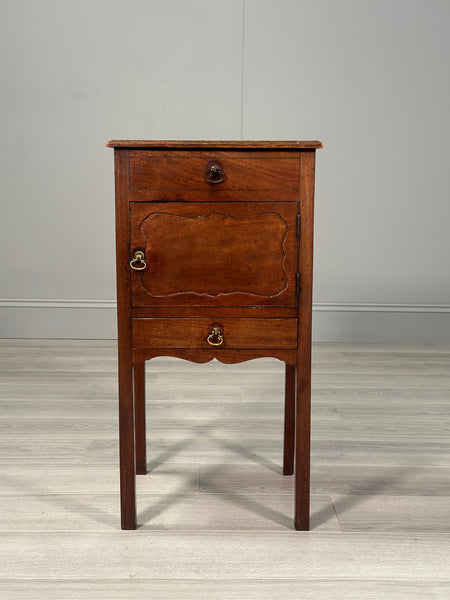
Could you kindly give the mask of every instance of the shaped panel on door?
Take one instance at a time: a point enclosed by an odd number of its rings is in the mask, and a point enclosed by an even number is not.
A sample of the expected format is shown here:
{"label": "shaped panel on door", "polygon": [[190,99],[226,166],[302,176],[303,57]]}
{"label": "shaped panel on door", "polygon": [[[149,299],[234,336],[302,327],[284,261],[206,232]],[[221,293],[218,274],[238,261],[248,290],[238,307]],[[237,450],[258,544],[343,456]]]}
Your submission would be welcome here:
{"label": "shaped panel on door", "polygon": [[135,307],[177,305],[204,306],[247,306],[254,305],[295,306],[296,300],[297,245],[296,224],[298,207],[296,203],[173,203],[152,203],[131,204],[131,236],[130,259],[132,263],[132,303]]}

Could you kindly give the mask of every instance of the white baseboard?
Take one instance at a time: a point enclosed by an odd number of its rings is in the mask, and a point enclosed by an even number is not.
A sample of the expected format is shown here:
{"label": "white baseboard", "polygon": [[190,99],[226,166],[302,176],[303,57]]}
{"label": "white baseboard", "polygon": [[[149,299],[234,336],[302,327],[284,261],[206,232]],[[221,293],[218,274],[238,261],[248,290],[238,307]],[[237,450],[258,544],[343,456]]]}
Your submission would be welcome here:
{"label": "white baseboard", "polygon": [[40,338],[83,339],[113,339],[117,337],[116,316],[116,302],[112,300],[47,299],[1,299],[0,304],[0,338]]}
{"label": "white baseboard", "polygon": [[313,341],[394,343],[413,344],[425,343],[432,344],[450,344],[450,306],[446,305],[341,304],[318,304],[313,311]]}
{"label": "white baseboard", "polygon": [[[318,341],[345,342],[412,343],[450,343],[450,305],[436,304],[335,303],[315,303],[313,307],[313,340]],[[42,299],[2,299],[0,303],[0,338],[51,338],[74,339],[113,339],[117,336],[116,329],[116,303],[112,300]]]}
{"label": "white baseboard", "polygon": [[383,312],[394,313],[398,312],[415,313],[450,313],[450,305],[438,304],[398,304],[376,303],[314,303],[313,307],[313,311],[337,312]]}

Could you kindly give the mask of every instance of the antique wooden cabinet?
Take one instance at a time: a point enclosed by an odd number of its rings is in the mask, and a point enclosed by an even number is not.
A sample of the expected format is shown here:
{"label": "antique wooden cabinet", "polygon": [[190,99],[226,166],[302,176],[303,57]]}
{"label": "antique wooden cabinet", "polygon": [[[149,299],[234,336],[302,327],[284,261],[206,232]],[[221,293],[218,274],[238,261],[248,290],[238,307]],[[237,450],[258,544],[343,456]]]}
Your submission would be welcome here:
{"label": "antique wooden cabinet", "polygon": [[215,358],[224,363],[235,363],[260,357],[275,357],[286,363],[284,460],[283,471],[286,476],[293,474],[295,457],[295,529],[309,530],[311,322],[312,288],[313,216],[315,151],[323,145],[317,141],[253,142],[113,141],[106,143],[115,150],[117,297],[118,322],[121,520],[123,529],[136,529],[135,474],[146,474],[145,401],[145,361],[160,355],[173,356],[201,363]]}

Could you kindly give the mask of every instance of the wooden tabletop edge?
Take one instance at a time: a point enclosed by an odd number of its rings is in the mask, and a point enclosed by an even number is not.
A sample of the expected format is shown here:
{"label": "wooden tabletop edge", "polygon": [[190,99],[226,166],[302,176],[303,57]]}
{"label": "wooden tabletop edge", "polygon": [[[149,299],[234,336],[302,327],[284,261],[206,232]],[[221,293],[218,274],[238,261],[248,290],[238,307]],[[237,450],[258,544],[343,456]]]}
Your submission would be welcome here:
{"label": "wooden tabletop edge", "polygon": [[224,140],[218,141],[194,140],[190,141],[176,140],[110,140],[105,145],[112,148],[205,148],[230,149],[250,148],[279,149],[316,149],[323,148],[322,142],[314,140],[310,141],[258,141],[260,140],[250,141],[239,140],[233,141]]}

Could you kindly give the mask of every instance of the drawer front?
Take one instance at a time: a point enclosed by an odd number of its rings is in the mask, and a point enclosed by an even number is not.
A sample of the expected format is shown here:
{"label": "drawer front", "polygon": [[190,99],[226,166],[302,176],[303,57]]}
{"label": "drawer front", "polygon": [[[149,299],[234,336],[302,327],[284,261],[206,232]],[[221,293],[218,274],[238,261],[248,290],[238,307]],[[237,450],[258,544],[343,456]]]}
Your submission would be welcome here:
{"label": "drawer front", "polygon": [[257,318],[246,319],[238,318],[213,319],[209,318],[133,318],[132,323],[132,344],[134,348],[190,348],[207,349],[216,348],[219,352],[221,348],[241,349],[295,349],[297,345],[297,319]]}
{"label": "drawer front", "polygon": [[292,152],[281,153],[223,152],[200,152],[194,153],[173,152],[168,154],[153,152],[137,151],[129,155],[129,189],[133,191],[148,190],[159,192],[193,191],[212,191],[217,194],[228,191],[244,191],[297,192],[299,188],[299,155]]}
{"label": "drawer front", "polygon": [[130,259],[141,252],[146,262],[132,262],[131,270],[132,303],[134,307],[157,306],[242,306],[257,305],[296,306],[297,238],[296,228],[298,205],[294,203],[134,203],[131,207],[131,234]]}

